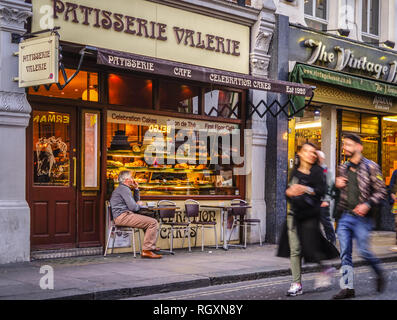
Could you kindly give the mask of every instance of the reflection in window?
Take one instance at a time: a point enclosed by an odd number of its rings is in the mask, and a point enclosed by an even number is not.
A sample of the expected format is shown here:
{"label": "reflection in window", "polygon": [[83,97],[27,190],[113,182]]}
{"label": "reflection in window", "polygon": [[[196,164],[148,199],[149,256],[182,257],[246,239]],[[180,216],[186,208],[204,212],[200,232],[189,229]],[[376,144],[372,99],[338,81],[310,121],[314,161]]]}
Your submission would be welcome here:
{"label": "reflection in window", "polygon": [[159,93],[160,103],[160,109],[163,110],[173,111],[181,113],[199,114],[199,102],[200,88],[196,86],[187,85],[166,81],[160,81],[160,89]]}
{"label": "reflection in window", "polygon": [[229,91],[221,90],[212,90],[207,88],[205,91],[204,102],[204,106],[205,114],[209,116],[220,117],[227,118],[236,119],[240,117],[240,96],[238,92]]}
{"label": "reflection in window", "polygon": [[153,83],[152,85],[152,80],[138,77],[134,77],[129,75],[122,75],[110,74],[108,78],[109,96],[109,103],[113,104],[130,106],[143,109],[152,109],[153,104],[152,91]]}
{"label": "reflection in window", "polygon": [[379,15],[380,13],[379,0],[362,0],[362,31],[364,36],[362,41],[367,41],[367,37],[373,37],[378,38],[379,34]]}
{"label": "reflection in window", "polygon": [[[131,170],[140,187],[141,195],[239,195],[238,183],[240,178],[232,173],[235,167],[233,163],[230,130],[239,127],[234,125],[194,120],[189,121],[190,126],[182,130],[183,125],[176,125],[175,132],[167,129],[167,117],[148,116],[144,114],[145,122],[140,121],[143,115],[137,114],[130,114],[136,119],[134,124],[120,121],[114,122],[109,121],[107,125],[107,191],[108,197],[118,184],[117,177],[121,170]],[[161,135],[154,142],[145,138],[145,133],[156,133]],[[208,136],[207,140],[199,138],[199,130],[203,130]],[[168,118],[176,123],[182,120],[177,118]],[[145,125],[149,119],[157,125]],[[213,143],[217,138],[220,140],[217,145]],[[229,152],[222,152],[222,147],[229,150]],[[226,136],[230,136],[229,142]]]}
{"label": "reflection in window", "polygon": [[70,168],[70,114],[46,111],[33,111],[33,138],[34,180],[34,185],[44,185],[65,186],[69,186]]}
{"label": "reflection in window", "polygon": [[[51,85],[50,90],[46,90],[45,86],[40,86],[37,92],[35,91],[33,87],[29,87],[29,94],[33,95],[37,95],[69,99],[82,100],[98,102],[98,74],[84,71],[80,71],[67,86],[63,90],[59,90],[56,84]],[[73,69],[66,69],[67,78],[69,78],[74,74],[75,70]],[[63,76],[60,70],[59,75],[60,83],[63,84],[64,83]]]}

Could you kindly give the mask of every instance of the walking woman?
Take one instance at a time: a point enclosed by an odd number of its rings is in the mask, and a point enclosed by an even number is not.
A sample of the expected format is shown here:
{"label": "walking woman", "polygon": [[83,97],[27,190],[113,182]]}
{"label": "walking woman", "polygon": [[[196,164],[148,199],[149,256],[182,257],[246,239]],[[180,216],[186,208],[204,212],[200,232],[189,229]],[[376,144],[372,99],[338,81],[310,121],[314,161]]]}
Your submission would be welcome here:
{"label": "walking woman", "polygon": [[[298,153],[299,161],[291,176],[286,193],[290,208],[287,214],[287,219],[281,235],[278,249],[277,256],[290,258],[293,281],[290,288],[287,293],[288,296],[295,296],[303,293],[301,278],[301,261],[303,257],[306,262],[317,263],[321,265],[321,261],[330,259],[339,258],[339,252],[333,244],[325,239],[320,230],[321,200],[326,191],[326,179],[323,170],[317,163],[318,160],[316,152],[317,148],[312,143],[305,143]],[[323,280],[330,273],[330,269],[324,269],[322,276]]]}

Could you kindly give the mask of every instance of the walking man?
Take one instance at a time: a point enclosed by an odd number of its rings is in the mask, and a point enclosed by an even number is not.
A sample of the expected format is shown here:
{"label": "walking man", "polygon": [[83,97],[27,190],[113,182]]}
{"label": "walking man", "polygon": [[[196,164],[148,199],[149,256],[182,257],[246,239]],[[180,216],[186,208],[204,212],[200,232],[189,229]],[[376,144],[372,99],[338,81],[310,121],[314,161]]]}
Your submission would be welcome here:
{"label": "walking man", "polygon": [[329,174],[328,168],[325,163],[325,156],[322,151],[318,150],[317,152],[318,158],[318,164],[323,168],[326,179],[327,188],[326,189],[326,193],[322,200],[321,206],[321,210],[320,221],[324,229],[325,235],[328,241],[335,245],[336,239],[335,233],[330,216],[330,204],[331,198],[329,194],[329,189],[332,184],[331,179],[330,172]]}
{"label": "walking man", "polygon": [[344,136],[343,147],[345,155],[351,159],[339,167],[339,173],[334,185],[340,190],[340,196],[337,210],[338,216],[337,234],[340,243],[341,271],[342,276],[340,281],[341,291],[337,294],[333,296],[333,299],[342,299],[354,297],[355,293],[353,281],[352,241],[355,237],[358,247],[359,253],[370,265],[376,273],[376,288],[378,292],[383,292],[385,285],[385,281],[379,260],[375,257],[369,249],[369,240],[370,232],[373,226],[370,210],[386,197],[386,189],[379,166],[375,163],[365,158],[362,154],[363,147],[360,137],[354,134],[349,134]]}

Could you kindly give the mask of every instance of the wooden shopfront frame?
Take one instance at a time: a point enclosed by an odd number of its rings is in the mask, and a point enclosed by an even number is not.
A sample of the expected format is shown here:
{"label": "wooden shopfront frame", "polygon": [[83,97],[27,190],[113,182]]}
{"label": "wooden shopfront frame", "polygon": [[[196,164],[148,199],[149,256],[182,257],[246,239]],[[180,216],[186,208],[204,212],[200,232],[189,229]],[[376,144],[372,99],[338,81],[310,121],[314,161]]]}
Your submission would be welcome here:
{"label": "wooden shopfront frame", "polygon": [[[99,101],[95,102],[28,94],[28,99],[34,110],[42,108],[69,108],[74,110],[78,119],[77,124],[80,128],[77,133],[76,141],[82,142],[83,136],[83,114],[88,112],[97,114],[100,120],[100,124],[98,128],[100,140],[100,156],[98,155],[99,188],[83,188],[83,182],[84,172],[83,167],[84,151],[84,144],[79,142],[76,146],[76,154],[80,154],[80,159],[77,164],[77,171],[76,184],[80,194],[77,200],[77,207],[83,207],[85,202],[95,203],[98,218],[97,220],[99,232],[97,240],[79,242],[79,235],[76,236],[77,247],[90,247],[105,244],[105,234],[102,230],[106,227],[104,204],[106,199],[106,176],[107,168],[106,164],[107,154],[106,128],[107,124],[106,115],[109,110],[133,112],[173,117],[177,115],[173,112],[160,110],[159,98],[154,89],[153,96],[153,109],[132,108],[128,106],[108,104],[108,92],[107,77],[109,73],[126,74],[137,76],[146,76],[138,73],[114,70],[98,65],[92,60],[88,60],[83,63],[82,71],[98,73],[98,83]],[[245,129],[246,103],[246,90],[218,86],[212,85],[211,89],[231,90],[240,94],[240,119],[227,119],[219,117],[212,117],[204,115],[203,104],[203,98],[206,87],[211,86],[207,84],[188,81],[182,81],[186,84],[202,85],[199,100],[199,115],[179,113],[176,117],[187,119],[208,121],[212,122],[238,124],[241,132]],[[239,195],[192,195],[142,196],[142,201],[167,199],[177,201],[181,201],[191,198],[198,200],[215,201],[229,201],[236,198],[244,199],[246,190],[245,184],[246,176],[238,176],[236,186],[239,191]],[[181,80],[160,76],[153,76],[153,88],[158,88],[159,79],[164,79],[181,83]],[[65,54],[65,66],[73,68],[75,61],[69,54]],[[76,219],[78,227],[83,224],[81,210],[77,209],[77,215]],[[28,175],[27,199],[29,199],[30,189],[32,185],[32,178]],[[31,157],[27,155],[27,173],[31,171]],[[241,152],[244,152],[244,136],[240,134]],[[27,134],[27,141],[31,141],[31,135]],[[62,245],[56,248],[64,248],[71,247]],[[42,249],[47,247],[39,247]]]}

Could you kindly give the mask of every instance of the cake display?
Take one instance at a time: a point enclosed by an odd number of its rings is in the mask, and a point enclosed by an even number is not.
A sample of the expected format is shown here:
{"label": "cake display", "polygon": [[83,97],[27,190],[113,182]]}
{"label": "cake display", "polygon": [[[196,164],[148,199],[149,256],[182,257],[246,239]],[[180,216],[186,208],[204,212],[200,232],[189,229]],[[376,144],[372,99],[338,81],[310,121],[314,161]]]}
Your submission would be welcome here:
{"label": "cake display", "polygon": [[132,149],[129,143],[128,142],[128,138],[125,134],[125,131],[121,130],[119,130],[115,132],[115,134],[112,139],[111,143],[110,150],[130,150]]}

